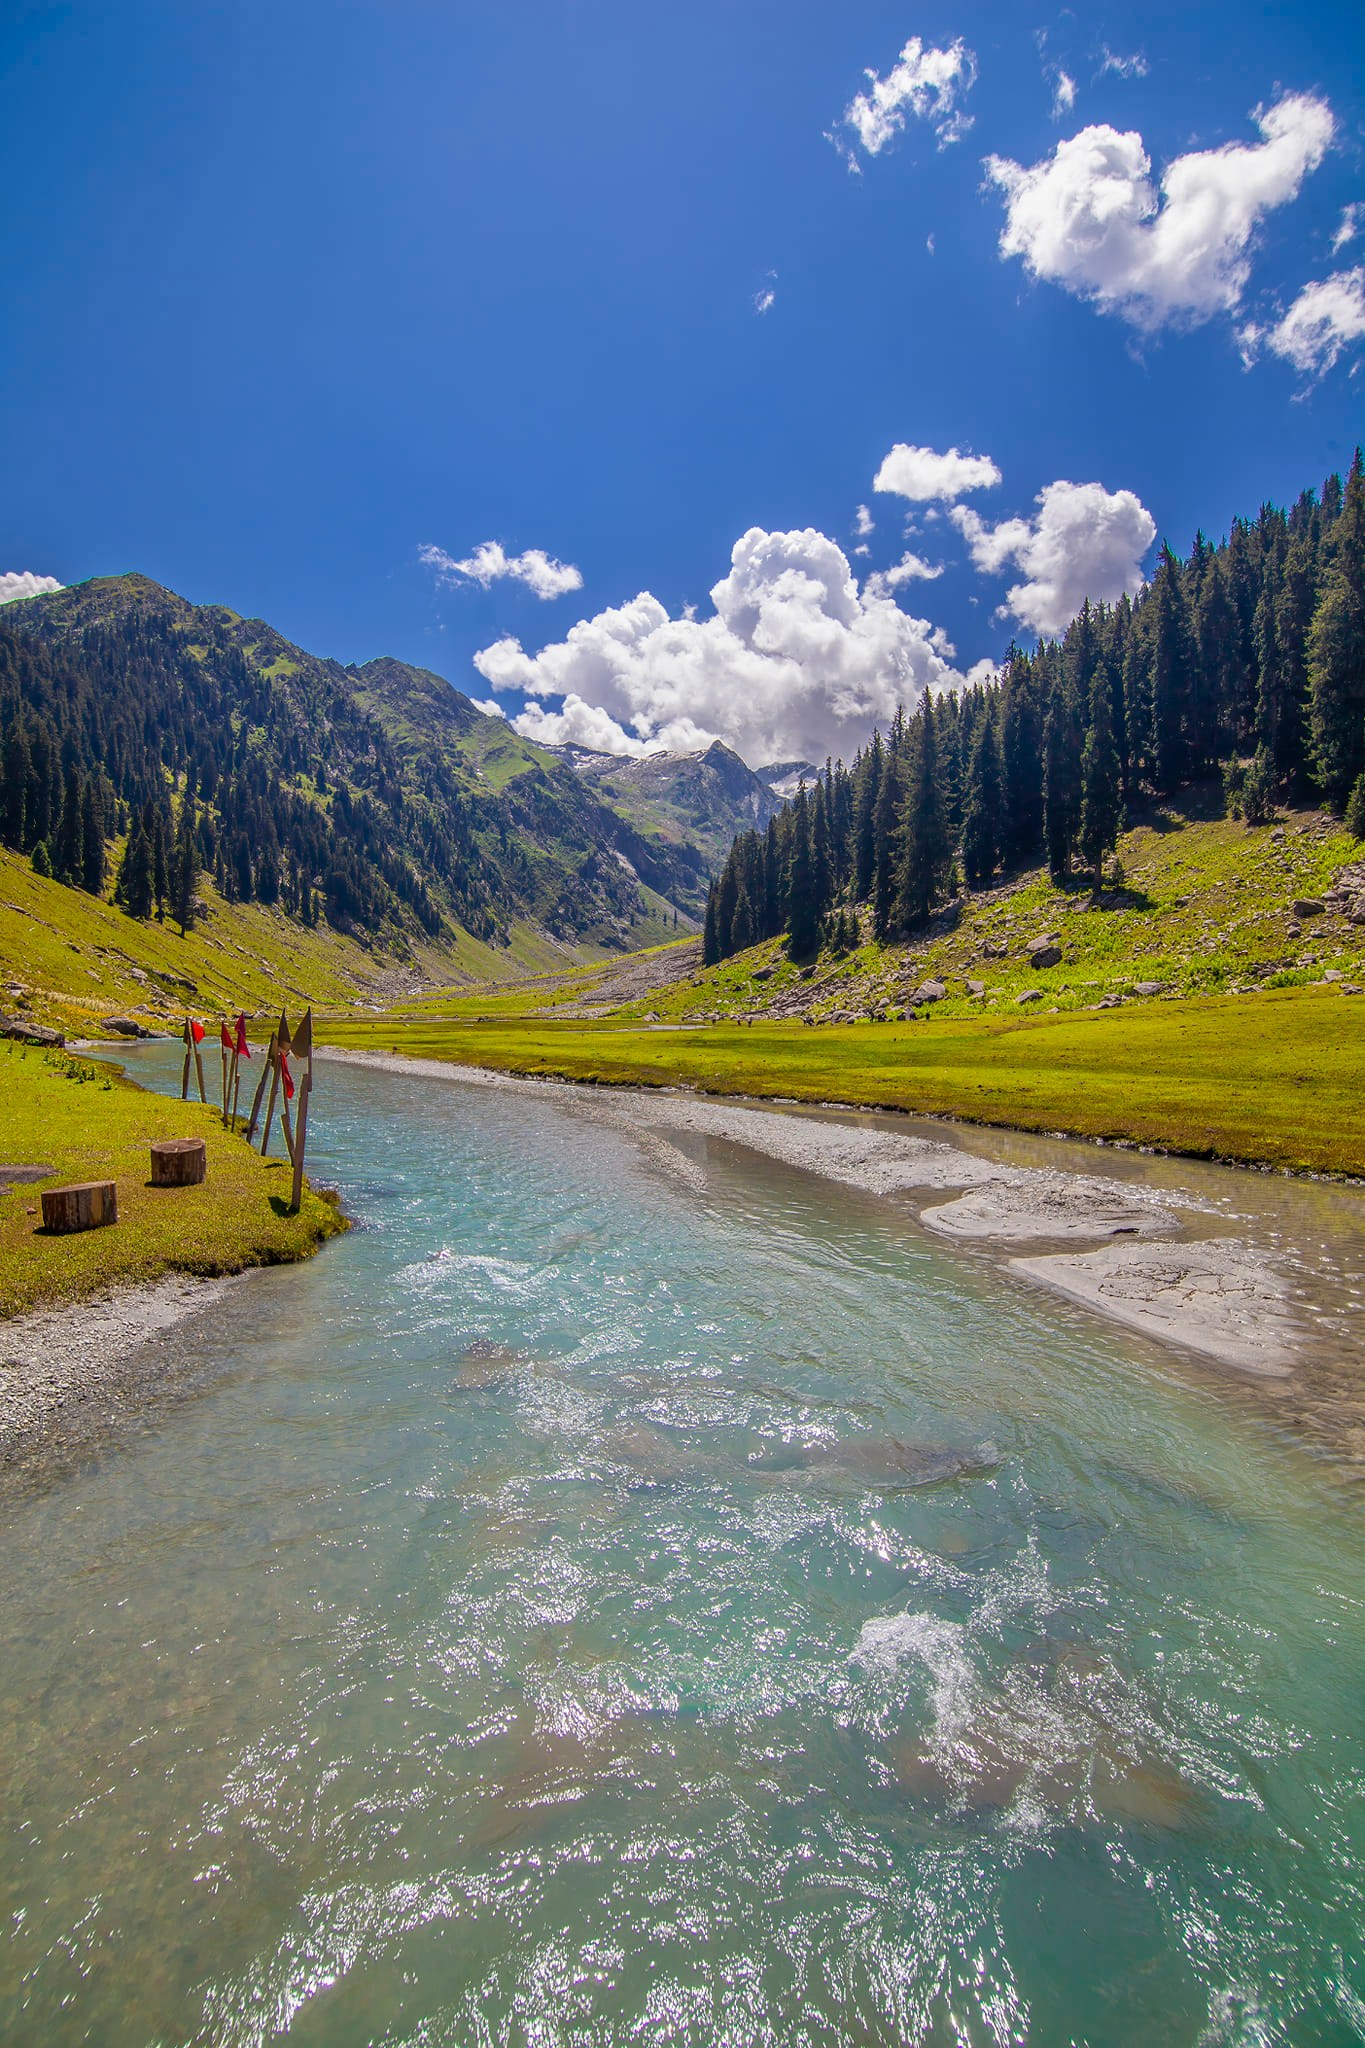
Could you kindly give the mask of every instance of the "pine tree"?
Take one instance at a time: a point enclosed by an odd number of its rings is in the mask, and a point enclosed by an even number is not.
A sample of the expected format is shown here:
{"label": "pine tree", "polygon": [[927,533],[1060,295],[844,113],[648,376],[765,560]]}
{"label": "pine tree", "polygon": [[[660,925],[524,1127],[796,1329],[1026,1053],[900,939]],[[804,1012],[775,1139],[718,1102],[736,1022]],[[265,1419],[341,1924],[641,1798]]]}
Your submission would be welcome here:
{"label": "pine tree", "polygon": [[82,787],[76,771],[73,766],[66,771],[59,823],[54,850],[53,868],[56,879],[73,886],[79,885],[83,864],[84,844],[82,824]]}
{"label": "pine tree", "polygon": [[1007,864],[1022,866],[1040,857],[1043,849],[1043,800],[1039,766],[1042,754],[1042,721],[1038,683],[1030,659],[1013,647],[1008,655],[1002,688],[1001,719],[1001,746],[1003,790],[1002,856]]}
{"label": "pine tree", "polygon": [[809,796],[804,781],[799,786],[793,809],[792,843],[788,879],[788,934],[790,956],[795,959],[806,959],[819,947],[820,907],[816,898]]}
{"label": "pine tree", "polygon": [[1365,841],[1365,771],[1364,769],[1353,787],[1345,812],[1345,826],[1357,840]]}
{"label": "pine tree", "polygon": [[1056,662],[1054,651],[1054,672],[1044,729],[1043,784],[1045,838],[1049,871],[1055,881],[1064,881],[1070,872],[1072,850],[1079,826],[1081,800],[1082,720],[1069,664]]}
{"label": "pine tree", "polygon": [[87,781],[83,792],[81,818],[82,831],[81,886],[86,892],[96,896],[102,895],[107,873],[102,811],[94,781]]}
{"label": "pine tree", "polygon": [[1154,786],[1163,792],[1178,786],[1186,774],[1190,755],[1189,681],[1191,670],[1191,636],[1178,564],[1168,545],[1164,544],[1146,609],[1150,612],[1149,641],[1149,700],[1151,709],[1150,766]]}
{"label": "pine tree", "polygon": [[875,861],[876,813],[884,762],[884,751],[880,734],[874,731],[871,744],[860,763],[853,809],[853,892],[855,901],[866,901],[871,891]]}
{"label": "pine tree", "polygon": [[144,812],[129,835],[120,864],[115,885],[115,900],[131,917],[145,919],[151,914],[153,902],[153,853]]}
{"label": "pine tree", "polygon": [[1310,630],[1309,649],[1312,741],[1317,773],[1328,798],[1342,804],[1365,766],[1365,470],[1357,448],[1345,491],[1341,512],[1332,531],[1331,560]]}
{"label": "pine tree", "polygon": [[901,849],[894,919],[903,930],[926,920],[942,889],[951,858],[951,845],[947,830],[935,712],[932,699],[926,694],[910,730],[910,758],[901,840]]}
{"label": "pine tree", "polygon": [[1002,816],[1002,775],[999,740],[993,704],[988,704],[979,721],[969,763],[961,848],[963,869],[968,886],[976,891],[988,886],[1000,859]]}
{"label": "pine tree", "polygon": [[875,936],[883,940],[891,931],[896,895],[901,818],[902,756],[904,745],[903,721],[898,711],[890,742],[884,753],[873,821],[874,856],[870,892]]}
{"label": "pine tree", "polygon": [[1116,847],[1121,821],[1120,771],[1112,724],[1112,691],[1107,668],[1101,663],[1092,680],[1089,725],[1083,745],[1081,763],[1081,795],[1078,838],[1082,857],[1091,871],[1093,892],[1098,893],[1102,882],[1104,859]]}
{"label": "pine tree", "polygon": [[34,873],[43,877],[52,877],[52,862],[46,842],[40,839],[33,848],[31,859],[31,865]]}
{"label": "pine tree", "polygon": [[200,874],[200,861],[194,802],[189,794],[188,787],[182,799],[170,876],[170,899],[172,914],[179,926],[183,937],[192,926]]}

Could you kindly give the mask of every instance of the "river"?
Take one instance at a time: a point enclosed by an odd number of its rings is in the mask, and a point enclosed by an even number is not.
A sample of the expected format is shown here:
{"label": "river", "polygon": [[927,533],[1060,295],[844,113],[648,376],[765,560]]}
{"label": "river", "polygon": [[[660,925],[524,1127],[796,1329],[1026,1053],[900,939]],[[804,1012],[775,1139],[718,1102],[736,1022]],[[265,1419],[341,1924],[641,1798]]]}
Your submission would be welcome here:
{"label": "river", "polygon": [[[0,1500],[1,2039],[10,2044],[384,2044],[689,2044],[1329,2044],[1365,2041],[1365,1506],[1320,1455],[1154,1349],[933,1240],[892,1204],[699,1138],[691,1179],[561,1099],[328,1066],[316,1096],[309,1168],[339,1185],[358,1227],[304,1267],[250,1276],[168,1341],[183,1354],[176,1383],[75,1467]],[[179,1050],[146,1046],[126,1062],[150,1086],[171,1084]]]}

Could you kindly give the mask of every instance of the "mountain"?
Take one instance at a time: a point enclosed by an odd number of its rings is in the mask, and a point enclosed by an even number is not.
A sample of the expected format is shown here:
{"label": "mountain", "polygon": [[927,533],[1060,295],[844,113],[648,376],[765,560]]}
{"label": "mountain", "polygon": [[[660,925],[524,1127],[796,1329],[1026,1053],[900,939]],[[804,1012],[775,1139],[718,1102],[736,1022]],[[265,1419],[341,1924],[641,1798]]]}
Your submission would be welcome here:
{"label": "mountain", "polygon": [[708,870],[721,866],[738,832],[763,828],[781,807],[781,797],[733,751],[717,740],[704,750],[685,754],[656,753],[640,757],[621,757],[577,748],[564,750],[577,774],[608,800],[612,808],[643,832],[679,848],[700,847]]}
{"label": "mountain", "polygon": [[792,760],[773,763],[758,767],[753,773],[778,797],[785,800],[795,795],[801,782],[813,783],[820,772],[815,765],[805,760]]}
{"label": "mountain", "polygon": [[620,949],[654,942],[692,922],[704,901],[710,856],[683,832],[636,819],[551,750],[526,742],[434,673],[386,658],[352,668],[300,649],[268,625],[217,605],[196,606],[141,575],[96,579],[9,606],[0,615],[0,842],[53,866],[59,879],[103,885],[104,842],[122,837],[147,849],[147,890],[162,899],[172,839],[188,821],[195,859],[228,901],[278,903],[305,924],[319,919],[399,957],[414,943],[465,934],[505,948],[515,928],[533,929],[573,947]]}

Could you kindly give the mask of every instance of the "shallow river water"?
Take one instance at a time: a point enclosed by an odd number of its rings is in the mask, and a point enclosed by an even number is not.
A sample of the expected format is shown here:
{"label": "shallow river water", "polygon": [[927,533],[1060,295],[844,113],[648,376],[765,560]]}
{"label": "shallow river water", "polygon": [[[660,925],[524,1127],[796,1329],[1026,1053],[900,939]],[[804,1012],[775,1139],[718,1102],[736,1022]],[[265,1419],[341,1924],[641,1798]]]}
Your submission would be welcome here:
{"label": "shallow river water", "polygon": [[[693,1179],[666,1172],[627,1136],[549,1098],[328,1066],[316,1097],[310,1166],[338,1183],[360,1226],[304,1268],[253,1276],[169,1341],[184,1354],[178,1387],[74,1470],[0,1498],[0,2041],[29,2044],[536,2044],[1076,2044],[1349,2043],[1365,2039],[1365,1503],[1319,1457],[1152,1349],[931,1240],[894,1206],[699,1138]],[[142,1048],[128,1066],[164,1086],[177,1052]]]}

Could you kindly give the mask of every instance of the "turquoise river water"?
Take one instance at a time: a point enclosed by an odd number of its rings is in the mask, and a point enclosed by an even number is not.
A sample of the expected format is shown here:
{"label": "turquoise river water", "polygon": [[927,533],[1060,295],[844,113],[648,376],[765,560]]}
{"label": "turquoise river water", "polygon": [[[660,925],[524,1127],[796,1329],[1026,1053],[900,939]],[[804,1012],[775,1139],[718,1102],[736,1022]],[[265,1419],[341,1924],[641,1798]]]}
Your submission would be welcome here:
{"label": "turquoise river water", "polygon": [[[700,1138],[694,1183],[666,1172],[624,1134],[552,1098],[329,1065],[315,1105],[316,1172],[338,1182],[359,1227],[304,1268],[253,1276],[165,1342],[184,1352],[176,1387],[74,1467],[0,1497],[0,2039],[7,2044],[385,2044],[696,2044],[1329,2044],[1365,2041],[1365,1511],[1325,1461],[1155,1352],[935,1242],[893,1206]],[[127,1062],[151,1086],[168,1083],[177,1050],[141,1048]]]}

